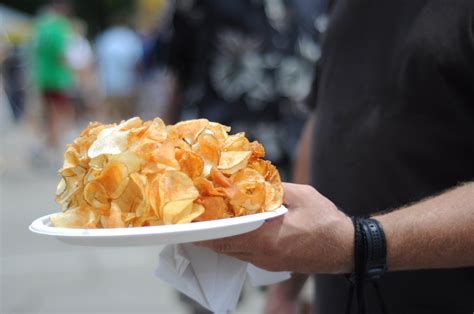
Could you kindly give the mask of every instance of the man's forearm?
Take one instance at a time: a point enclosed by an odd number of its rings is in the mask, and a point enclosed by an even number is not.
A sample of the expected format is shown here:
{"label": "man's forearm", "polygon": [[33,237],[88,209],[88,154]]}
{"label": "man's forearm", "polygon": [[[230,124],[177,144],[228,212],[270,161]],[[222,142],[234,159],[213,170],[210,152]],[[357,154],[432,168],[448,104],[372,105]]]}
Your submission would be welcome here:
{"label": "man's forearm", "polygon": [[375,217],[383,226],[387,241],[387,262],[389,271],[428,268],[448,268],[474,266],[474,183],[469,183],[437,196],[389,213]]}

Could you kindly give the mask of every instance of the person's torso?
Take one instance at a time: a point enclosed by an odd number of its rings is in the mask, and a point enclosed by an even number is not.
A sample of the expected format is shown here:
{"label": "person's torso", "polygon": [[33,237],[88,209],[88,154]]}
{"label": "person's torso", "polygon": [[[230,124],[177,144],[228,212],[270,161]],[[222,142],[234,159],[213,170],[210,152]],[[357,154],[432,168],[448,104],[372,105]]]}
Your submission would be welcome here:
{"label": "person's torso", "polygon": [[68,89],[73,85],[73,74],[67,63],[65,54],[70,37],[72,33],[69,22],[65,18],[52,14],[48,14],[39,19],[33,44],[34,53],[35,77],[40,88],[41,89],[63,90]]}
{"label": "person's torso", "polygon": [[[474,41],[473,34],[474,2],[469,0],[444,1],[440,0],[374,1],[370,0],[342,1],[336,3],[324,47],[316,113],[317,117],[313,140],[312,183],[323,194],[352,215],[363,215],[404,205],[441,192],[460,183],[474,180]],[[416,313],[440,310],[444,313],[456,313],[456,307],[474,310],[474,277],[472,269],[456,270],[390,273],[381,281],[382,291],[390,307],[403,314],[413,308]],[[318,308],[326,313],[336,313],[339,308],[332,297],[346,294],[346,283],[330,276],[320,276]]]}
{"label": "person's torso", "polygon": [[138,64],[143,53],[142,43],[139,37],[131,30],[125,27],[117,26],[105,31],[98,39],[96,45],[99,76],[103,92],[108,96],[128,96],[132,94],[139,78],[137,72]]}

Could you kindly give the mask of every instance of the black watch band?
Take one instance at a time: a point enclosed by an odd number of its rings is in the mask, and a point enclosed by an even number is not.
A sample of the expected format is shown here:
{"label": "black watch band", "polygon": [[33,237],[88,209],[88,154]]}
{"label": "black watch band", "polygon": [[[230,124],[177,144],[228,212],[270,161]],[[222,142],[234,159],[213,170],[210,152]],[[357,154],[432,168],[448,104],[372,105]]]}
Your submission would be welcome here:
{"label": "black watch band", "polygon": [[351,313],[353,294],[356,296],[357,310],[357,314],[365,314],[367,309],[366,305],[365,286],[367,282],[371,282],[374,286],[380,302],[381,309],[381,313],[387,313],[387,311],[377,280],[382,277],[386,270],[386,259],[387,251],[385,235],[381,224],[375,219],[356,217],[352,217],[354,228],[354,271],[349,278],[350,282],[350,289],[346,307],[346,313]]}
{"label": "black watch band", "polygon": [[379,222],[374,219],[360,219],[359,222],[361,225],[365,239],[366,261],[365,272],[366,270],[365,279],[368,280],[373,280],[381,278],[386,270],[386,256],[387,252],[385,236],[384,232]]}

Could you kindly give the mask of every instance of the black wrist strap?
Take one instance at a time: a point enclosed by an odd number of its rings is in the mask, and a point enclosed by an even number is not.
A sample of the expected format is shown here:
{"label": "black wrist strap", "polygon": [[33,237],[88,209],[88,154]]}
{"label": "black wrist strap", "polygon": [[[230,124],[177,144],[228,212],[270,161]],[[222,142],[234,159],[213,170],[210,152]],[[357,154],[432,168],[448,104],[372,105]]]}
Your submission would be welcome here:
{"label": "black wrist strap", "polygon": [[366,240],[365,244],[366,246],[365,250],[366,252],[366,273],[365,275],[367,280],[374,280],[378,279],[385,273],[386,269],[386,242],[384,233],[382,228],[380,224],[377,220],[371,219],[360,219],[359,222],[361,224]]}
{"label": "black wrist strap", "polygon": [[356,217],[352,217],[355,232],[354,235],[354,272],[349,279],[351,283],[350,288],[348,302],[346,308],[346,313],[350,314],[352,303],[353,295],[356,294],[357,308],[358,314],[362,314],[366,313],[366,309],[365,286],[368,281],[373,284],[380,302],[381,312],[386,314],[387,313],[377,281],[386,271],[386,243],[385,236],[381,224],[377,221],[373,219],[367,219]]}

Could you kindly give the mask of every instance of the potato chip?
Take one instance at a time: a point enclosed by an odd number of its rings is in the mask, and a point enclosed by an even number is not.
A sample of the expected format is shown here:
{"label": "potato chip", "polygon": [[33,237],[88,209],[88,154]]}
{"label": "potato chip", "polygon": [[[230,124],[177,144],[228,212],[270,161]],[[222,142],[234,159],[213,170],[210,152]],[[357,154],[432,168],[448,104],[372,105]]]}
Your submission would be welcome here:
{"label": "potato chip", "polygon": [[84,186],[88,183],[94,180],[101,174],[102,170],[103,169],[90,168],[86,174],[85,174],[83,178],[83,182]]}
{"label": "potato chip", "polygon": [[119,125],[119,130],[121,131],[125,131],[138,128],[141,127],[141,126],[143,122],[139,117],[134,117],[132,118],[128,119],[130,120],[122,121]]}
{"label": "potato chip", "polygon": [[255,213],[264,206],[266,192],[265,189],[265,181],[262,175],[253,169],[247,168],[241,170],[232,176],[231,179],[234,185],[237,189],[235,196],[229,201],[234,208],[236,216],[241,215],[241,211],[244,209],[249,213]]}
{"label": "potato chip", "polygon": [[275,209],[281,206],[281,196],[278,192],[269,182],[265,182],[265,202],[263,208],[264,211],[270,211]]}
{"label": "potato chip", "polygon": [[71,176],[67,177],[63,177],[58,185],[57,189],[56,202],[62,204],[69,203],[71,199],[74,195],[76,193],[81,189],[83,185],[82,180],[82,176]]}
{"label": "potato chip", "polygon": [[224,175],[221,171],[214,167],[211,170],[211,171],[210,175],[215,185],[221,187],[227,188],[232,186],[232,183],[230,179]]}
{"label": "potato chip", "polygon": [[154,161],[153,153],[159,148],[161,144],[155,141],[148,139],[144,139],[135,147],[131,148],[131,151],[135,153],[140,159],[145,168],[145,166],[150,163],[153,163]]}
{"label": "potato chip", "polygon": [[160,177],[158,189],[162,208],[161,207],[160,216],[165,224],[170,224],[174,222],[174,217],[180,215],[199,195],[199,194],[192,181],[185,173],[178,171],[167,171]]}
{"label": "potato chip", "polygon": [[224,198],[219,196],[205,196],[199,198],[196,202],[204,207],[204,210],[202,214],[196,218],[196,221],[205,221],[218,219],[227,218],[231,217],[232,215]]}
{"label": "potato chip", "polygon": [[130,151],[127,151],[123,153],[118,155],[111,156],[110,159],[111,161],[115,161],[126,166],[128,171],[128,173],[134,173],[139,171],[141,167],[141,162],[138,156],[134,153]]}
{"label": "potato chip", "polygon": [[205,129],[208,126],[209,122],[207,119],[199,119],[195,120],[191,120],[180,122],[169,128],[169,132],[173,138],[174,137],[181,138],[189,144],[191,145],[194,144],[197,139]]}
{"label": "potato chip", "polygon": [[[203,196],[224,196],[226,195],[225,190],[220,187],[214,187],[213,183],[205,178],[201,177],[197,177],[195,178],[194,178],[193,182],[195,186],[198,190],[199,194]],[[230,181],[229,180],[229,185],[227,185],[228,188],[230,185]]]}
{"label": "potato chip", "polygon": [[265,155],[265,150],[263,146],[258,141],[254,141],[250,143],[250,148],[252,153],[251,158],[254,159],[263,158]]}
{"label": "potato chip", "polygon": [[186,151],[182,149],[178,149],[175,155],[178,161],[180,166],[180,170],[188,175],[191,179],[200,176],[203,172],[204,166],[204,162],[202,158],[197,154],[191,151]]}
{"label": "potato chip", "polygon": [[125,189],[128,183],[129,179],[128,174],[128,167],[117,160],[111,160],[106,166],[99,176],[95,180],[102,185],[110,198],[115,199],[121,195]]}
{"label": "potato chip", "polygon": [[80,159],[79,153],[74,145],[68,144],[66,150],[64,154],[64,161],[62,169],[59,171],[61,172],[69,169],[79,167],[80,163],[79,157]]}
{"label": "potato chip", "polygon": [[224,151],[221,154],[220,160],[217,168],[226,174],[232,174],[246,167],[249,158],[252,152],[244,151],[232,151],[228,152]]}
{"label": "potato chip", "polygon": [[84,200],[92,207],[98,209],[107,208],[110,206],[109,201],[109,197],[106,190],[102,184],[97,181],[92,181],[87,184],[84,189],[83,196]]}
{"label": "potato chip", "polygon": [[[213,122],[209,122],[206,128],[206,129],[205,133],[210,134],[212,133],[219,141],[220,142],[224,142],[228,136],[228,132],[232,129],[228,126],[223,125],[219,123]],[[206,131],[210,131],[209,133]]]}
{"label": "potato chip", "polygon": [[162,143],[158,148],[158,149],[153,152],[153,157],[155,162],[163,166],[162,170],[179,170],[180,166],[178,162],[175,157],[175,146],[173,141],[169,140]]}
{"label": "potato chip", "polygon": [[176,224],[189,223],[191,222],[203,214],[205,210],[203,205],[194,203],[191,203],[179,214],[174,217],[172,223]]}
{"label": "potato chip", "polygon": [[66,182],[64,178],[61,178],[61,179],[58,185],[57,184],[56,195],[58,196],[62,194],[66,190],[67,186]]}
{"label": "potato chip", "polygon": [[166,140],[167,136],[167,131],[166,126],[163,121],[159,118],[155,118],[150,125],[146,133],[145,132],[145,137],[149,138],[160,143]]}
{"label": "potato chip", "polygon": [[223,150],[226,151],[249,151],[250,149],[250,144],[248,140],[245,136],[245,132],[241,132],[234,135],[231,135],[226,138],[223,145]]}
{"label": "potato chip", "polygon": [[117,124],[108,125],[95,122],[90,123],[73,142],[66,147],[63,166],[59,171],[60,180],[56,190],[56,200],[64,212],[51,218],[56,227],[87,228],[112,228],[153,226],[219,219],[256,213],[274,209],[282,204],[283,190],[277,169],[268,161],[261,159],[265,154],[263,146],[257,142],[249,142],[244,133],[229,135],[230,127],[203,119],[185,121],[167,127],[160,118],[144,122],[139,118],[133,118]]}
{"label": "potato chip", "polygon": [[196,144],[193,146],[193,150],[200,156],[201,156],[204,162],[203,176],[206,177],[210,174],[211,168],[217,166],[220,160],[220,154],[219,143],[217,139],[213,135],[207,134],[202,134],[198,139]]}
{"label": "potato chip", "polygon": [[93,211],[86,208],[81,208],[72,208],[65,212],[60,214],[53,215],[50,219],[53,225],[57,227],[68,228],[95,228],[98,220],[98,218]]}
{"label": "potato chip", "polygon": [[125,226],[125,222],[123,218],[123,215],[119,207],[116,202],[111,202],[110,212],[108,216],[102,216],[101,222],[105,228],[124,228]]}
{"label": "potato chip", "polygon": [[107,155],[100,155],[90,159],[89,164],[90,168],[98,170],[103,170],[108,160]]}
{"label": "potato chip", "polygon": [[245,168],[241,170],[240,170],[230,177],[231,182],[235,185],[239,185],[243,182],[261,182],[261,183],[265,182],[265,178],[257,171],[253,169],[249,168]]}
{"label": "potato chip", "polygon": [[148,182],[150,182],[146,187],[146,195],[148,196],[149,204],[151,207],[156,217],[159,218],[161,217],[160,208],[161,210],[161,202],[159,192],[159,184],[161,176],[161,174],[159,174],[152,180],[148,180]]}
{"label": "potato chip", "polygon": [[130,179],[127,186],[125,190],[120,197],[115,200],[115,202],[120,209],[122,213],[133,213],[137,218],[146,214],[149,208],[147,202],[147,196],[145,191],[146,181],[146,177],[143,175],[134,173],[130,175]]}
{"label": "potato chip", "polygon": [[127,149],[129,130],[121,131],[122,125],[121,123],[120,125],[104,129],[98,134],[97,139],[93,142],[88,151],[88,158],[93,158],[105,154],[112,155],[119,154],[123,152]]}
{"label": "potato chip", "polygon": [[188,206],[192,205],[193,201],[193,199],[185,199],[181,200],[176,200],[165,203],[161,211],[161,215],[164,224],[173,224],[177,222],[176,218],[182,216],[185,212],[188,207]]}

